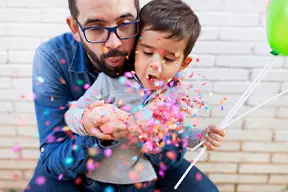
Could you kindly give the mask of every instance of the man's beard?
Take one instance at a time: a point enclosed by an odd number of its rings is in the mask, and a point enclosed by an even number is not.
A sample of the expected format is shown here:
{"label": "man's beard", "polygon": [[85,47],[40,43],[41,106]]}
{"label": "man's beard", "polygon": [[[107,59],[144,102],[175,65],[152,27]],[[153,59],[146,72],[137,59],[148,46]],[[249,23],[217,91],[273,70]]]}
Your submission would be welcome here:
{"label": "man's beard", "polygon": [[[115,78],[123,75],[126,69],[127,65],[129,65],[129,63],[127,61],[126,56],[128,56],[128,52],[123,52],[116,49],[109,50],[109,52],[101,55],[100,58],[94,53],[90,50],[88,46],[82,41],[83,46],[86,52],[89,57],[94,68],[99,68],[101,72],[103,72],[107,75],[113,78]],[[109,58],[110,57],[124,57],[125,59],[123,64],[113,68],[108,66],[109,65],[105,63],[105,59]]]}

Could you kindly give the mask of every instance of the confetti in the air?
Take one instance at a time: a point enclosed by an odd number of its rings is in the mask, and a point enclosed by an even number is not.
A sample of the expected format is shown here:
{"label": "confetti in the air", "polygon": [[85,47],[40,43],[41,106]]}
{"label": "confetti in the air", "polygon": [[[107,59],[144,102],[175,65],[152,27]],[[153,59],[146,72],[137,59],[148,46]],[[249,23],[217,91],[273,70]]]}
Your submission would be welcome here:
{"label": "confetti in the air", "polygon": [[46,182],[46,177],[42,176],[38,176],[40,177],[36,178],[36,184],[40,186],[45,184]]}
{"label": "confetti in the air", "polygon": [[45,81],[45,79],[43,77],[39,76],[38,78],[37,76],[37,81],[40,83],[44,83]]}
{"label": "confetti in the air", "polygon": [[65,160],[65,165],[69,166],[73,164],[74,160],[73,157],[67,157]]}
{"label": "confetti in the air", "polygon": [[111,186],[107,186],[104,190],[104,192],[114,192],[114,188]]}
{"label": "confetti in the air", "polygon": [[108,148],[106,150],[105,148],[104,155],[107,157],[111,157],[112,155],[112,149]]}
{"label": "confetti in the air", "polygon": [[61,59],[60,61],[62,65],[66,64],[66,60],[65,59]]}
{"label": "confetti in the air", "polygon": [[60,174],[58,177],[58,181],[61,181],[63,178],[63,174]]}
{"label": "confetti in the air", "polygon": [[196,175],[196,179],[198,182],[202,181],[202,174],[201,173],[197,173]]}

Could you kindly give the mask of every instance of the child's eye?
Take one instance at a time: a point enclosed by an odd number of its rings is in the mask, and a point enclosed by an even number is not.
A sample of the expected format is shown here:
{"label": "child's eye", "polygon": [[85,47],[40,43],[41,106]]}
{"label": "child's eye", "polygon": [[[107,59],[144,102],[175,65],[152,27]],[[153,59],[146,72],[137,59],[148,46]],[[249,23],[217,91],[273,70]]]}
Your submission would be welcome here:
{"label": "child's eye", "polygon": [[167,62],[173,62],[175,60],[171,59],[170,59],[166,57],[164,57],[164,60]]}
{"label": "child's eye", "polygon": [[147,52],[143,51],[143,53],[147,56],[152,56],[154,54],[151,52]]}

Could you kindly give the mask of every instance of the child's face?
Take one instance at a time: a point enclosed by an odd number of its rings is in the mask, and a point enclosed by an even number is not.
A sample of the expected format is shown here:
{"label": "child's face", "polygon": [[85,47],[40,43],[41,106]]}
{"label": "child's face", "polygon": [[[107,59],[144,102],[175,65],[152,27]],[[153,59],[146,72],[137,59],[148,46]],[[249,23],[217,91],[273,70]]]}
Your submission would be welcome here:
{"label": "child's face", "polygon": [[185,38],[181,41],[171,38],[167,39],[166,37],[170,35],[168,33],[149,30],[149,26],[144,27],[141,33],[141,37],[137,44],[135,62],[135,72],[145,88],[152,90],[156,90],[159,83],[167,83],[174,77],[177,72],[181,71],[188,66],[191,61],[191,58],[184,58],[184,50],[186,47],[187,41]]}

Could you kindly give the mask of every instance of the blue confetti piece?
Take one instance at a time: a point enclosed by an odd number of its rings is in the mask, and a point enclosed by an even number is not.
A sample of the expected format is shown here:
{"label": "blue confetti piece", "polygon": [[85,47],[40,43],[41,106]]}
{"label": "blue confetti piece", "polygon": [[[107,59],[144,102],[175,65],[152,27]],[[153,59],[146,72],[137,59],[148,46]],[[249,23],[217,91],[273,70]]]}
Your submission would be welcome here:
{"label": "blue confetti piece", "polygon": [[114,188],[111,186],[109,186],[105,188],[104,191],[105,192],[114,192]]}
{"label": "blue confetti piece", "polygon": [[37,81],[41,83],[44,83],[45,81],[43,77],[39,76],[38,78],[37,76]]}
{"label": "blue confetti piece", "polygon": [[65,159],[65,165],[69,166],[72,165],[72,164],[74,161],[73,157],[69,157]]}
{"label": "blue confetti piece", "polygon": [[119,78],[119,82],[122,84],[125,84],[127,80],[126,77],[122,76]]}
{"label": "blue confetti piece", "polygon": [[133,156],[132,159],[134,161],[138,160],[137,159],[137,156]]}

